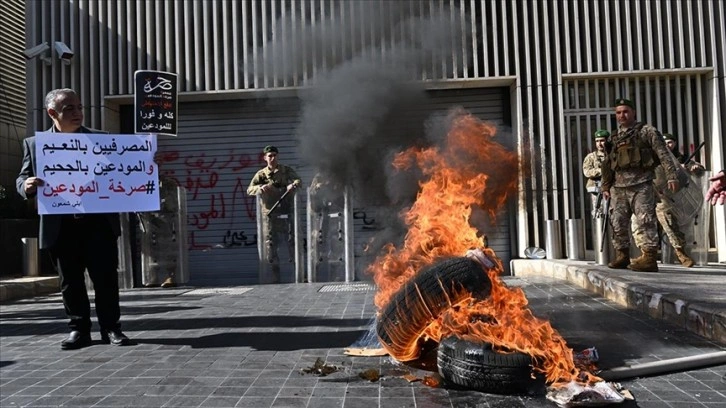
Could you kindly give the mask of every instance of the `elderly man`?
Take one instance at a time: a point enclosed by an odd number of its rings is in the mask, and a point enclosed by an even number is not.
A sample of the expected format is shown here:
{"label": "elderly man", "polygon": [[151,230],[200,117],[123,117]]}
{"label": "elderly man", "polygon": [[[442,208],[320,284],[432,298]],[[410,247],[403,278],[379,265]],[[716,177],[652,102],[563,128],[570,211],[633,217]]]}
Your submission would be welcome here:
{"label": "elderly man", "polygon": [[[637,271],[658,271],[656,258],[658,243],[657,223],[655,210],[654,169],[662,162],[667,181],[667,188],[674,192],[679,189],[675,165],[660,133],[652,126],[636,121],[636,111],[634,103],[627,99],[622,98],[615,101],[615,114],[619,127],[612,136],[610,150],[602,168],[602,191],[604,199],[612,199],[610,207],[613,236],[612,242],[616,253],[615,259],[607,265],[611,268],[620,269],[628,268]],[[636,233],[643,237],[640,257],[630,261],[629,247],[630,243],[630,224],[633,213],[636,217],[633,227]]]}
{"label": "elderly man", "polygon": [[[120,316],[118,274],[118,257],[117,240],[120,234],[119,214],[102,214],[40,215],[39,248],[48,250],[55,269],[59,272],[61,290],[65,311],[70,320],[69,325],[71,333],[61,344],[61,349],[77,349],[91,345],[91,332],[90,303],[86,288],[84,273],[87,269],[95,290],[95,307],[103,343],[126,345],[131,342],[120,330]],[[70,133],[102,133],[82,126],[84,116],[80,98],[74,90],[65,88],[50,91],[45,98],[46,112],[54,124],[47,132]],[[44,181],[36,176],[35,136],[24,139],[24,158],[16,184],[18,193],[26,199],[35,198],[38,186],[44,185]]]}

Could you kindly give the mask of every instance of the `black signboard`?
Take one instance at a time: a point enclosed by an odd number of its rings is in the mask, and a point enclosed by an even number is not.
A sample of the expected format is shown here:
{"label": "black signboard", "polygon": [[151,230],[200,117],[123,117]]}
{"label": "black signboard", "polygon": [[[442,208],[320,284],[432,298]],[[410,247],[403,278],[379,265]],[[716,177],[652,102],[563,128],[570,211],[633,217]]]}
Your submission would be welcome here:
{"label": "black signboard", "polygon": [[177,74],[168,72],[145,70],[137,70],[135,74],[135,115],[135,133],[147,133],[172,135],[177,136],[177,119],[178,97]]}

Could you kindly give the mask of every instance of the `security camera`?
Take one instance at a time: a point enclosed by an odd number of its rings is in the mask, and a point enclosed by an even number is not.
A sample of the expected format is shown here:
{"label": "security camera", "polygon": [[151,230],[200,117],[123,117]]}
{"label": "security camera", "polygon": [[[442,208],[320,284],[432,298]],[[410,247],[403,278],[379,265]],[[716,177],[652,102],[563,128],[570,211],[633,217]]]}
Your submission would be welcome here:
{"label": "security camera", "polygon": [[34,58],[41,54],[50,48],[47,42],[46,42],[39,44],[31,48],[24,50],[24,53],[27,59],[29,60]]}
{"label": "security camera", "polygon": [[61,59],[64,64],[69,64],[74,55],[73,51],[64,43],[60,41],[55,41],[55,49],[59,59]]}

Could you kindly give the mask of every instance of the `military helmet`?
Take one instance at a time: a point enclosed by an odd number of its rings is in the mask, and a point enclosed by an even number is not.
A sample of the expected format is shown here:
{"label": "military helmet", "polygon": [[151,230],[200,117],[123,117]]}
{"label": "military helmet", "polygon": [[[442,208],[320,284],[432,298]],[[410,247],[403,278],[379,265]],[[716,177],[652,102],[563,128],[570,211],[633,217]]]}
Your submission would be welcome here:
{"label": "military helmet", "polygon": [[271,153],[278,153],[278,148],[272,145],[266,145],[263,150],[263,154]]}
{"label": "military helmet", "polygon": [[663,133],[663,136],[664,140],[672,140],[677,142],[677,139],[673,134],[669,133]]}

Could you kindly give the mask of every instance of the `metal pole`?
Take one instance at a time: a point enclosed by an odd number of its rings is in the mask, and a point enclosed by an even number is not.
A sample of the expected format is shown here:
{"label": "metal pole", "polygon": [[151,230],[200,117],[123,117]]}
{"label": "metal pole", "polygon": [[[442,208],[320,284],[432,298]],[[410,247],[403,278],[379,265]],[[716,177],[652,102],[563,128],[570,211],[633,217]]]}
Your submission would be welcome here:
{"label": "metal pole", "polygon": [[566,234],[567,243],[567,255],[569,260],[583,260],[585,256],[584,221],[581,219],[566,219],[567,235]]}
{"label": "metal pole", "polygon": [[39,276],[38,257],[38,238],[27,237],[29,238],[21,238],[23,246],[23,276],[35,277]]}
{"label": "metal pole", "polygon": [[546,255],[547,259],[558,259],[562,258],[562,242],[560,220],[546,220],[546,238]]}
{"label": "metal pole", "polygon": [[685,371],[710,366],[722,364],[726,364],[726,351],[722,351],[686,357],[677,358],[653,362],[613,368],[599,373],[598,376],[607,381],[614,381],[623,379],[639,377],[672,372],[677,371]]}

